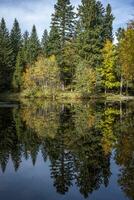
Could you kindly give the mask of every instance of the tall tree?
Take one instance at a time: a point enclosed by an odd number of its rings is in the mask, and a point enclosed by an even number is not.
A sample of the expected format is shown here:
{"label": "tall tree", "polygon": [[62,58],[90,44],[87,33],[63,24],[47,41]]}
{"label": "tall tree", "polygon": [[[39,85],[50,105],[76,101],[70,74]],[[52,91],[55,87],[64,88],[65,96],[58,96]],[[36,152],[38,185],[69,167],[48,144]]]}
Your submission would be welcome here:
{"label": "tall tree", "polygon": [[29,40],[29,51],[28,49],[29,53],[29,62],[27,63],[32,64],[37,60],[37,59],[41,51],[41,48],[37,33],[35,25],[34,24],[32,30]]}
{"label": "tall tree", "polygon": [[61,48],[60,39],[59,32],[56,26],[53,24],[51,27],[50,34],[49,32],[48,47],[48,53],[49,57],[51,55],[55,55],[57,58],[60,53]]}
{"label": "tall tree", "polygon": [[134,80],[134,50],[134,23],[133,21],[128,24],[127,30],[125,30],[123,39],[121,40],[120,47],[120,55],[119,55],[122,68],[122,74],[126,82],[126,93],[128,93],[128,85],[129,81],[130,81]]}
{"label": "tall tree", "polygon": [[12,50],[10,39],[8,30],[7,30],[5,21],[2,17],[2,19],[0,23],[0,90],[9,89],[10,89],[11,85],[12,75],[13,71],[12,66],[13,57],[12,56],[13,51]]}
{"label": "tall tree", "polygon": [[112,13],[112,9],[110,4],[108,4],[106,8],[106,12],[104,20],[104,36],[105,42],[106,40],[113,41],[113,23],[114,17]]}
{"label": "tall tree", "polygon": [[101,3],[101,2],[93,0],[82,0],[81,4],[78,9],[79,27],[78,33],[77,34],[77,38],[78,52],[81,58],[82,58],[88,61],[89,65],[92,67],[97,67],[99,64],[100,66],[101,56],[101,49],[102,49],[104,44],[103,43],[104,39],[103,38],[103,33],[104,13],[104,9]]}
{"label": "tall tree", "polygon": [[74,36],[75,24],[75,20],[74,7],[71,5],[70,0],[58,0],[54,7],[55,11],[53,15],[52,13],[52,26],[56,26],[59,32],[60,38],[61,46],[64,47],[65,42],[69,40]]}
{"label": "tall tree", "polygon": [[21,47],[22,42],[21,37],[21,30],[19,25],[19,21],[18,23],[17,19],[15,19],[14,22],[10,35],[10,38],[13,51],[13,67],[15,68],[16,61],[18,53]]}
{"label": "tall tree", "polygon": [[45,29],[43,34],[41,44],[42,50],[44,55],[47,56],[48,54],[48,42],[49,36],[48,35],[48,31]]}
{"label": "tall tree", "polygon": [[122,95],[123,91],[123,84],[124,80],[122,72],[122,65],[120,59],[120,50],[121,42],[124,36],[125,30],[124,28],[119,28],[116,33],[117,43],[116,47],[117,55],[117,74],[119,78],[120,82],[120,95]]}
{"label": "tall tree", "polygon": [[67,84],[68,81],[70,82],[70,80],[66,81],[70,75],[70,68],[73,68],[67,64],[64,59],[64,55],[63,55],[65,51],[66,45],[68,42],[72,42],[73,39],[75,34],[75,18],[74,7],[71,5],[70,0],[58,0],[54,7],[54,14],[52,14],[51,29],[49,39],[49,52],[55,54],[59,64],[61,73],[61,80],[63,84],[63,86]]}
{"label": "tall tree", "polygon": [[29,35],[28,31],[25,31],[25,32],[22,39],[22,46],[19,51],[17,57],[16,61],[15,68],[13,76],[13,86],[16,91],[19,91],[21,87],[22,81],[22,74],[26,67],[29,63]]}

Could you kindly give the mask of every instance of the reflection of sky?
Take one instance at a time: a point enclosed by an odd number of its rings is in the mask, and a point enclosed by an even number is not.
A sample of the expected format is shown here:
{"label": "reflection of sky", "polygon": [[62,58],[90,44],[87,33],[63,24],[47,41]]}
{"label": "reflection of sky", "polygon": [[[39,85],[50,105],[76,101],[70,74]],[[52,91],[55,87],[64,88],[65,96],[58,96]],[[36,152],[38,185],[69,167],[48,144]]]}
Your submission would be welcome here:
{"label": "reflection of sky", "polygon": [[[6,20],[9,28],[11,28],[14,18],[16,17],[19,21],[23,30],[27,29],[30,30],[33,24],[36,24],[40,37],[44,29],[49,27],[51,14],[53,11],[53,6],[55,2],[56,4],[56,0],[0,0],[0,17],[4,17]],[[114,27],[115,31],[119,26],[124,26],[129,20],[133,18],[134,12],[134,0],[102,0],[102,2],[105,6],[107,3],[111,3],[113,10],[114,15],[116,18],[114,23]],[[80,3],[80,0],[71,0],[72,4],[76,6]]]}

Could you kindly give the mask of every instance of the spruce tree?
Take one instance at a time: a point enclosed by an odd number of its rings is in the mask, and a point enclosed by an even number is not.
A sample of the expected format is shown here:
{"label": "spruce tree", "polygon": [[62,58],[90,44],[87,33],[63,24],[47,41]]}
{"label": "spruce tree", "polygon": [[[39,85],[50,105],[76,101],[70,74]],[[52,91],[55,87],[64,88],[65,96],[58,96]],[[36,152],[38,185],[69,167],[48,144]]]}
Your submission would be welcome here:
{"label": "spruce tree", "polygon": [[10,34],[10,38],[13,51],[13,67],[15,68],[16,61],[18,53],[21,47],[22,42],[21,37],[21,30],[18,22],[16,18],[14,21],[13,27]]}
{"label": "spruce tree", "polygon": [[13,86],[15,90],[15,91],[19,91],[21,87],[22,81],[22,74],[25,70],[25,69],[29,63],[29,35],[28,31],[25,31],[22,38],[22,46],[19,51],[17,56],[15,68],[13,76]]}
{"label": "spruce tree", "polygon": [[106,12],[104,22],[104,34],[105,42],[107,40],[112,41],[113,39],[113,23],[114,17],[112,13],[112,9],[110,4],[108,4],[106,8]]}
{"label": "spruce tree", "polygon": [[75,33],[75,23],[76,19],[75,18],[74,7],[71,5],[70,0],[58,0],[55,6],[54,7],[55,10],[53,15],[52,16],[51,27],[49,39],[49,52],[55,54],[59,65],[61,69],[61,80],[63,83],[64,86],[66,83],[66,79],[69,79],[65,76],[69,76],[68,73],[68,67],[70,68],[72,66],[68,66],[65,61],[64,60],[64,52],[66,45],[66,43],[70,42],[74,39]]}
{"label": "spruce tree", "polygon": [[54,25],[52,25],[49,35],[48,44],[48,53],[49,57],[51,55],[55,55],[57,57],[59,56],[61,48],[60,39],[59,33],[57,27]]}
{"label": "spruce tree", "polygon": [[29,56],[29,60],[28,62],[30,65],[34,63],[37,59],[41,51],[41,48],[37,33],[35,25],[33,25],[33,26],[30,38],[29,39],[28,52]]}
{"label": "spruce tree", "polygon": [[58,0],[56,5],[54,6],[55,10],[54,14],[52,16],[52,27],[55,26],[56,26],[59,32],[60,37],[61,47],[64,47],[65,42],[69,40],[74,37],[75,27],[75,18],[74,7],[71,5],[70,0]]}
{"label": "spruce tree", "polygon": [[13,86],[15,90],[15,91],[19,91],[22,83],[22,74],[24,67],[24,57],[22,56],[24,56],[22,51],[19,51],[17,58],[16,63],[15,69],[13,77]]}
{"label": "spruce tree", "polygon": [[4,19],[2,18],[0,25],[0,90],[6,90],[10,89],[11,85],[13,69],[12,67],[13,57],[12,55],[13,53],[10,40],[9,33],[6,27],[6,24]]}
{"label": "spruce tree", "polygon": [[78,21],[79,27],[79,28],[77,31],[77,41],[78,53],[82,59],[84,59],[88,62],[91,67],[96,67],[100,65],[101,61],[101,48],[102,50],[104,44],[103,40],[103,33],[104,13],[104,9],[101,3],[101,2],[93,0],[82,0],[82,2],[80,6],[79,5],[78,13],[79,23]]}
{"label": "spruce tree", "polygon": [[48,32],[45,28],[42,38],[41,45],[43,54],[46,56],[48,55],[48,41],[49,35],[48,37]]}

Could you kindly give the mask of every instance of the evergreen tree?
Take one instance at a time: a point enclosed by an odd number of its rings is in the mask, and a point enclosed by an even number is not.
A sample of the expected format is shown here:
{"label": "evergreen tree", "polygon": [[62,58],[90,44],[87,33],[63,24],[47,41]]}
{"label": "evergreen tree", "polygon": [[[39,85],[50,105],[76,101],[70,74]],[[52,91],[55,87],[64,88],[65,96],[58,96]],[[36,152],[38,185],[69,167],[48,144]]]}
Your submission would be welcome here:
{"label": "evergreen tree", "polygon": [[60,53],[61,46],[60,43],[60,38],[58,30],[56,26],[54,25],[52,25],[49,36],[48,45],[48,54],[49,56],[52,55],[58,56]]}
{"label": "evergreen tree", "polygon": [[12,66],[12,60],[13,62],[12,55],[13,51],[12,50],[9,34],[8,29],[7,31],[5,20],[2,18],[0,25],[0,90],[9,89],[10,89],[11,85],[13,69]]}
{"label": "evergreen tree", "polygon": [[29,35],[28,31],[25,31],[25,32],[22,39],[22,45],[19,51],[17,56],[15,68],[13,76],[13,86],[16,91],[19,91],[21,87],[22,81],[22,74],[26,67],[29,63],[28,64],[29,60]]}
{"label": "evergreen tree", "polygon": [[71,5],[70,0],[58,0],[55,6],[54,7],[55,11],[53,15],[52,16],[51,28],[50,32],[49,41],[48,47],[49,45],[49,50],[50,54],[55,54],[59,65],[61,70],[60,69],[61,75],[61,80],[63,84],[63,85],[67,85],[67,83],[68,81],[71,82],[70,80],[67,81],[68,77],[70,77],[70,68],[72,68],[72,66],[68,66],[68,64],[64,59],[64,55],[63,55],[65,51],[67,41],[68,42],[72,42],[75,35],[75,18],[74,7]]}
{"label": "evergreen tree", "polygon": [[104,37],[105,41],[107,40],[112,41],[113,39],[113,23],[114,17],[112,13],[112,9],[110,4],[108,4],[106,8],[106,12],[104,22],[104,31],[105,39]]}
{"label": "evergreen tree", "polygon": [[96,2],[95,0],[82,0],[82,4],[79,6],[78,13],[79,23],[78,21],[79,26],[77,32],[77,39],[78,53],[82,59],[86,59],[91,67],[96,67],[100,65],[101,61],[101,48],[102,50],[104,44],[103,43],[104,39],[103,38],[103,33],[104,13],[104,9],[100,1]]}
{"label": "evergreen tree", "polygon": [[43,34],[41,44],[42,50],[44,55],[47,56],[48,54],[48,41],[49,35],[48,37],[48,32],[45,28],[45,30]]}
{"label": "evergreen tree", "polygon": [[37,59],[41,51],[41,48],[37,33],[35,25],[33,25],[33,26],[30,38],[29,39],[28,52],[29,56],[29,60],[28,62],[29,64],[33,64]]}
{"label": "evergreen tree", "polygon": [[52,16],[52,27],[54,26],[58,28],[60,38],[61,46],[62,47],[64,47],[65,42],[73,38],[75,29],[75,20],[74,7],[71,5],[70,0],[58,0],[56,5],[54,6],[55,10],[55,12]]}
{"label": "evergreen tree", "polygon": [[13,27],[10,34],[10,38],[13,51],[13,67],[15,68],[16,61],[18,53],[21,47],[22,42],[21,37],[21,32],[19,24],[16,18],[14,21]]}
{"label": "evergreen tree", "polygon": [[17,58],[16,63],[15,69],[13,77],[13,86],[16,91],[19,91],[20,88],[22,83],[22,74],[24,67],[24,59],[23,61],[24,57],[23,56],[22,51],[19,51]]}

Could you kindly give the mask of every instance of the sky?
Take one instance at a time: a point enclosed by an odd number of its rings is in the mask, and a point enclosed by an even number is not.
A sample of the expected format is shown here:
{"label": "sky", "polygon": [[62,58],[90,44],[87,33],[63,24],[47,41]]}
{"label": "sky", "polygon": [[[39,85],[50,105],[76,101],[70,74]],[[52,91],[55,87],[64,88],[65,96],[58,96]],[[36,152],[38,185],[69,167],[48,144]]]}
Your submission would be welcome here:
{"label": "sky", "polygon": [[[14,19],[15,18],[17,18],[19,22],[23,32],[26,30],[31,31],[32,25],[35,24],[37,28],[40,39],[43,32],[45,28],[49,30],[51,15],[53,13],[54,9],[53,10],[54,5],[56,2],[56,0],[0,0],[0,18],[4,17],[7,23],[8,28],[11,29]],[[108,3],[110,3],[113,9],[113,13],[115,17],[114,26],[114,31],[115,31],[120,27],[124,27],[128,21],[134,18],[134,0],[101,0],[105,7]],[[81,0],[71,0],[71,3],[76,7],[79,5]]]}

